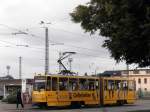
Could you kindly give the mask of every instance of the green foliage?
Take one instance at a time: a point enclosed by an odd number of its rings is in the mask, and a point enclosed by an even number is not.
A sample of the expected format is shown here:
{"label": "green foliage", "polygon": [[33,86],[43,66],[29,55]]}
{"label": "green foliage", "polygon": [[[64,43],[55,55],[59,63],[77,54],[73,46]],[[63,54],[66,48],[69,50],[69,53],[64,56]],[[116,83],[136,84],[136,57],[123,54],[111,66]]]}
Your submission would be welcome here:
{"label": "green foliage", "polygon": [[16,98],[17,100],[16,95],[8,95],[7,98],[7,102],[11,104],[16,103]]}
{"label": "green foliage", "polygon": [[8,102],[7,98],[3,98],[2,101],[3,102]]}
{"label": "green foliage", "polygon": [[148,0],[91,0],[91,2],[90,2],[85,5],[80,5],[76,7],[74,11],[70,14],[72,18],[73,21],[77,23],[81,23],[82,28],[87,32],[89,32],[92,34],[98,31],[100,35],[104,36],[106,38],[103,44],[103,47],[107,48],[109,51],[112,57],[118,62],[125,60],[127,64],[131,64],[133,63],[137,64],[141,67],[149,66],[150,64],[150,1]]}
{"label": "green foliage", "polygon": [[12,104],[16,103],[17,98],[16,94],[17,95],[16,91],[14,91],[14,92],[7,96],[8,97],[4,99],[1,101],[6,102]]}

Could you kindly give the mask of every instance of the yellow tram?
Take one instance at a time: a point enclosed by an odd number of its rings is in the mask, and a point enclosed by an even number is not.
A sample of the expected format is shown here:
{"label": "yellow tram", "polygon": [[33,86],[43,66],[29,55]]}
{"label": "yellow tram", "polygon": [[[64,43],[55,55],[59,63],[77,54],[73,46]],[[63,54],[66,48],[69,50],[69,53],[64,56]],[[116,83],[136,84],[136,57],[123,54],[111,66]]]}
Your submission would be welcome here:
{"label": "yellow tram", "polygon": [[136,98],[135,91],[135,85],[134,80],[129,80],[128,78],[116,77],[102,77],[82,76],[73,76],[53,75],[46,75],[48,76],[43,75],[44,76],[40,75],[34,77],[34,85],[32,95],[32,102],[38,104],[39,106],[43,105],[52,106],[60,106],[81,105],[101,105],[114,104],[118,104],[120,105],[125,104],[134,103]]}

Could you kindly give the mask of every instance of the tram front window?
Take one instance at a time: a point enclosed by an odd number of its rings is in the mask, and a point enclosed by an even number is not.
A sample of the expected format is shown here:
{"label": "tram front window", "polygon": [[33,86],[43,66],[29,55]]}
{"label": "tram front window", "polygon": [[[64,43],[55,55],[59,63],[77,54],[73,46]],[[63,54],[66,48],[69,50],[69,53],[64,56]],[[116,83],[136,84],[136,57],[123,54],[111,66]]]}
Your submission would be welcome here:
{"label": "tram front window", "polygon": [[35,80],[34,87],[35,92],[36,91],[40,91],[45,90],[45,82],[47,81],[43,80]]}

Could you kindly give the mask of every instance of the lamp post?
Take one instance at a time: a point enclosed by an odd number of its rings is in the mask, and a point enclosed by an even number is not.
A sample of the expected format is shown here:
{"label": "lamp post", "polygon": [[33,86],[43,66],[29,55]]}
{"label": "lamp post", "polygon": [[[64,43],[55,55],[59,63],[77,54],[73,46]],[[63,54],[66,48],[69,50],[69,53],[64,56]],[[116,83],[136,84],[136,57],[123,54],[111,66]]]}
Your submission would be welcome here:
{"label": "lamp post", "polygon": [[72,69],[72,64],[73,58],[68,58],[70,69],[70,73]]}
{"label": "lamp post", "polygon": [[20,47],[29,47],[29,45],[26,45],[18,44],[15,46]]}

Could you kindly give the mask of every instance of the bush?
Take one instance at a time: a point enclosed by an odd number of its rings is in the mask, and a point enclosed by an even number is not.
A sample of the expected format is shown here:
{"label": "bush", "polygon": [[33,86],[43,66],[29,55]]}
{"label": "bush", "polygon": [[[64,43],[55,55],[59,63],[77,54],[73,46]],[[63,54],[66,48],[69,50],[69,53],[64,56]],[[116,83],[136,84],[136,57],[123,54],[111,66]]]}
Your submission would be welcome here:
{"label": "bush", "polygon": [[16,98],[17,100],[16,95],[8,95],[7,98],[3,99],[2,98],[2,102],[6,102],[12,104],[16,103]]}
{"label": "bush", "polygon": [[3,97],[2,102],[8,102],[7,98],[4,99]]}
{"label": "bush", "polygon": [[3,96],[0,96],[0,100],[4,99],[3,98]]}
{"label": "bush", "polygon": [[16,98],[17,100],[16,95],[8,95],[7,98],[7,102],[11,104],[16,103]]}

